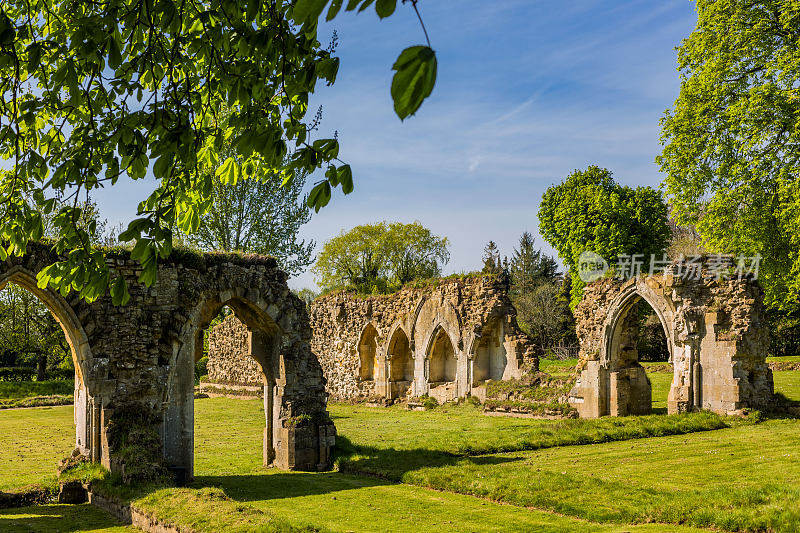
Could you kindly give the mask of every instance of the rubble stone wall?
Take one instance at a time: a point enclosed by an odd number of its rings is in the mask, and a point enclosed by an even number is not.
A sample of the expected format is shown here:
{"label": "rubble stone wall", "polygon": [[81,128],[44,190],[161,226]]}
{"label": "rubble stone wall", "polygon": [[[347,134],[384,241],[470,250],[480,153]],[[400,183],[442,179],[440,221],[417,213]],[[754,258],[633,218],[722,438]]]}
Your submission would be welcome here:
{"label": "rubble stone wall", "polygon": [[[440,280],[436,283],[417,287],[407,287],[393,294],[364,297],[346,293],[336,293],[319,298],[311,305],[310,318],[313,331],[312,349],[319,359],[327,380],[327,390],[332,398],[339,400],[373,399],[390,401],[402,397],[417,397],[427,394],[442,402],[469,395],[475,387],[481,387],[490,374],[496,379],[510,379],[539,368],[533,344],[517,325],[516,312],[509,298],[507,281],[498,276],[465,276]],[[373,372],[363,375],[364,365],[372,365]],[[430,377],[447,381],[431,382]],[[375,349],[364,349],[374,342]]]}
{"label": "rubble stone wall", "polygon": [[[532,341],[518,328],[515,310],[509,298],[507,281],[500,276],[463,276],[405,288],[391,295],[363,296],[338,292],[314,300],[309,312],[313,333],[311,348],[319,360],[326,379],[326,389],[332,399],[386,401],[429,394],[442,402],[472,394],[489,379],[511,379],[539,368]],[[230,325],[237,320],[230,316],[213,331],[214,344],[209,350],[209,382],[224,382],[234,376],[250,376],[246,330]],[[229,347],[235,347],[238,352],[231,355]]]}
{"label": "rubble stone wall", "polygon": [[642,298],[654,309],[664,329],[674,373],[668,400],[669,413],[706,409],[721,413],[735,413],[747,408],[765,408],[773,401],[772,373],[765,361],[768,344],[762,288],[751,277],[721,276],[708,268],[710,259],[705,257],[700,276],[685,276],[686,265],[678,262],[663,274],[637,277],[628,280],[602,279],[586,286],[582,300],[575,310],[577,333],[580,344],[579,378],[570,395],[570,403],[585,417],[647,413],[651,410],[650,382],[639,362],[635,349],[635,328],[627,314]]}
{"label": "rubble stone wall", "polygon": [[304,304],[288,290],[287,276],[270,257],[217,254],[175,253],[159,263],[157,280],[150,288],[138,283],[139,267],[126,250],[110,251],[107,256],[112,278],[124,276],[131,298],[125,306],[114,306],[107,294],[88,304],[74,291],[63,297],[51,288],[41,289],[36,284],[36,272],[61,259],[47,244],[30,243],[25,255],[0,262],[0,288],[12,281],[33,293],[51,310],[64,329],[73,354],[76,371],[75,412],[77,449],[114,471],[124,471],[124,459],[116,447],[125,440],[124,432],[157,433],[161,448],[151,451],[155,459],[191,480],[193,469],[193,427],[194,364],[202,352],[203,331],[223,306],[228,305],[248,327],[256,348],[253,353],[264,375],[265,401],[267,416],[263,447],[265,461],[284,468],[317,470],[329,466],[335,430],[326,409],[325,383],[320,364],[310,349],[311,332]]}
{"label": "rubble stone wall", "polygon": [[246,325],[231,314],[209,331],[208,352],[210,356],[207,364],[208,382],[229,385],[262,385],[264,380],[262,369],[253,354],[251,349],[252,343],[251,334]]}

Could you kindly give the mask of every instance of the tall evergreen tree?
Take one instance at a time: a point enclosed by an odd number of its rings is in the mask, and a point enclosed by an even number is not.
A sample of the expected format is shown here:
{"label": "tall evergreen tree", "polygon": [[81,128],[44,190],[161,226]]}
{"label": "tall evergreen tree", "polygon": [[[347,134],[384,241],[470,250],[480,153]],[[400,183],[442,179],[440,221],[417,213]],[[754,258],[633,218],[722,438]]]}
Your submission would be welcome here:
{"label": "tall evergreen tree", "polygon": [[535,248],[535,240],[530,232],[524,231],[520,238],[518,248],[514,249],[510,262],[509,271],[511,277],[512,293],[521,294],[527,294],[543,282],[555,280],[558,273],[558,266],[555,259],[543,253]]}
{"label": "tall evergreen tree", "polygon": [[483,267],[482,272],[486,274],[496,274],[502,272],[502,267],[498,245],[494,241],[490,240],[484,248],[482,260],[483,262]]}

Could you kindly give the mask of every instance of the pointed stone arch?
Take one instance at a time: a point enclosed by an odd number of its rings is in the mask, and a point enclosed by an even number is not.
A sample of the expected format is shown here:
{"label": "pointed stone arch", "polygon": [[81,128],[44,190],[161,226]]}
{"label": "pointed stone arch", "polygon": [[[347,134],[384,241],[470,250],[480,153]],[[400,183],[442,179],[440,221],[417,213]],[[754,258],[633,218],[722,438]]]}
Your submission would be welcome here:
{"label": "pointed stone arch", "polygon": [[368,322],[364,327],[361,332],[357,346],[359,358],[359,379],[362,381],[375,381],[381,379],[382,375],[379,369],[378,354],[378,350],[380,343],[378,330],[372,322]]}
{"label": "pointed stone arch", "polygon": [[624,282],[608,279],[598,281],[586,287],[583,300],[576,309],[577,331],[581,346],[580,374],[568,401],[585,417],[646,413],[650,411],[650,384],[628,339],[629,313],[637,302],[644,301],[653,309],[663,328],[673,372],[667,405],[670,413],[707,409],[722,413],[734,413],[746,407],[762,408],[772,402],[773,389],[771,372],[765,363],[767,340],[763,317],[763,293],[755,280],[748,278],[719,278],[703,269],[701,277],[687,279],[672,274],[685,271],[685,266],[676,263],[668,273],[634,278]]}

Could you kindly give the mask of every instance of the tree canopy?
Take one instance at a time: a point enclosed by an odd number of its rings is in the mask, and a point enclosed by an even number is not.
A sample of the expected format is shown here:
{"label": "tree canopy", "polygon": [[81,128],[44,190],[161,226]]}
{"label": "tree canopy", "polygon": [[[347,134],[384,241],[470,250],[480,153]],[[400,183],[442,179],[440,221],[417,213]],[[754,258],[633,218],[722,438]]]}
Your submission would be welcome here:
{"label": "tree canopy", "polygon": [[[214,168],[209,171],[212,187],[211,208],[202,215],[197,231],[188,237],[188,241],[205,250],[236,251],[274,256],[287,274],[297,275],[313,262],[312,253],[316,243],[299,239],[298,234],[301,227],[310,220],[311,214],[303,193],[306,176],[299,172],[291,182],[283,184],[279,176],[266,170],[263,161],[254,155],[249,162],[253,165],[252,177],[232,183],[222,180]],[[231,146],[227,143],[221,150],[222,160],[230,156],[238,160]]]}
{"label": "tree canopy", "polygon": [[[374,4],[369,0],[272,0],[199,0],[188,3],[169,0],[75,2],[70,0],[5,0],[0,6],[0,158],[12,164],[0,171],[0,261],[8,254],[24,254],[28,240],[38,240],[43,234],[41,213],[53,213],[58,237],[54,248],[66,258],[39,272],[39,283],[68,292],[75,289],[89,301],[110,290],[115,303],[125,302],[128,293],[122,276],[113,277],[102,251],[93,248],[85,232],[76,224],[81,210],[76,201],[87,191],[113,186],[121,180],[152,180],[153,192],[139,203],[137,217],[118,238],[136,242],[131,255],[143,265],[140,281],[149,285],[155,280],[158,259],[171,253],[174,226],[191,235],[212,203],[213,182],[207,170],[218,166],[216,173],[226,184],[254,176],[250,159],[255,153],[268,171],[290,184],[296,175],[325,169],[325,178],[310,191],[309,204],[318,210],[329,202],[333,188],[340,186],[346,195],[354,188],[351,167],[338,158],[339,144],[336,138],[311,139],[307,117],[309,98],[319,82],[334,83],[340,61],[316,39],[318,20],[334,18],[342,9],[362,11]],[[406,48],[395,63],[391,92],[397,114],[403,119],[415,112],[432,89],[436,75],[436,57],[429,44]],[[380,0],[374,6],[380,18],[394,13],[397,0]],[[221,146],[230,143],[239,159],[219,157]],[[219,114],[226,106],[232,111],[226,118]]]}
{"label": "tree canopy", "polygon": [[319,286],[326,291],[338,289],[352,289],[364,293],[385,292],[395,289],[412,280],[435,277],[441,274],[441,269],[449,260],[448,241],[446,237],[438,237],[418,222],[409,224],[380,222],[375,224],[359,225],[327,241],[319,255],[313,270],[317,276]]}
{"label": "tree canopy", "polygon": [[613,178],[609,170],[592,165],[583,171],[575,170],[562,183],[548,188],[544,194],[539,210],[540,232],[544,238],[557,252],[562,261],[569,269],[572,280],[572,305],[576,305],[582,296],[582,290],[585,285],[578,275],[576,267],[581,253],[588,251],[596,253],[610,263],[615,261],[619,255],[643,254],[648,260],[652,253],[659,257],[664,253],[670,235],[667,206],[660,192],[648,187],[633,188],[619,185]]}
{"label": "tree canopy", "polygon": [[796,312],[800,306],[800,191],[800,4],[795,0],[697,0],[698,23],[695,31],[677,48],[682,87],[673,109],[668,111],[662,121],[663,152],[657,160],[666,175],[666,192],[678,223],[695,226],[706,244],[715,251],[763,257],[760,272],[766,291],[768,305]]}

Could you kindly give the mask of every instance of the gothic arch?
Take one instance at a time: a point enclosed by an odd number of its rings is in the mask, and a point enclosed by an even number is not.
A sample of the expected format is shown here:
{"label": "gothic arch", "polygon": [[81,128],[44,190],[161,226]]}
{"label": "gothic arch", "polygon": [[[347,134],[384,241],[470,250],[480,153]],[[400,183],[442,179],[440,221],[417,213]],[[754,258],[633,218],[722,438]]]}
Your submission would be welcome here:
{"label": "gothic arch", "polygon": [[359,359],[359,379],[362,381],[373,381],[377,379],[376,374],[380,374],[378,367],[380,339],[378,330],[372,322],[368,322],[360,332],[357,348]]}
{"label": "gothic arch", "polygon": [[651,411],[651,387],[631,340],[635,330],[629,316],[636,303],[643,300],[654,310],[664,331],[673,371],[667,404],[668,412],[673,413],[705,408],[720,413],[735,413],[746,407],[763,408],[772,402],[773,391],[772,376],[765,360],[768,341],[763,319],[763,293],[756,280],[746,277],[724,277],[706,270],[708,258],[703,258],[701,274],[690,277],[678,275],[689,270],[686,266],[675,262],[668,273],[649,276],[640,276],[624,282],[606,278],[589,284],[575,313],[581,350],[578,379],[570,393],[569,402],[584,418],[611,415],[641,414]]}
{"label": "gothic arch", "polygon": [[389,382],[410,382],[414,380],[414,357],[409,336],[400,324],[396,324],[390,335],[386,351],[389,368]]}
{"label": "gothic arch", "polygon": [[16,265],[0,274],[0,291],[10,282],[19,286],[31,293],[46,306],[63,331],[70,347],[77,378],[94,392],[94,385],[92,375],[86,372],[92,361],[92,354],[88,339],[83,326],[72,308],[60,294],[49,287],[42,289],[38,287],[35,275],[23,267]]}
{"label": "gothic arch", "polygon": [[433,329],[425,345],[425,357],[428,364],[428,381],[432,383],[441,382],[455,382],[457,378],[457,368],[458,354],[452,338],[441,324],[437,324]]}
{"label": "gothic arch", "polygon": [[607,317],[603,325],[602,341],[600,359],[601,363],[614,367],[616,362],[614,358],[618,355],[615,343],[615,332],[619,331],[620,322],[640,299],[645,301],[653,310],[661,323],[666,338],[671,362],[675,351],[674,344],[674,332],[676,328],[674,312],[670,303],[663,295],[659,294],[647,285],[643,278],[631,280],[630,284],[624,287],[608,307]]}

